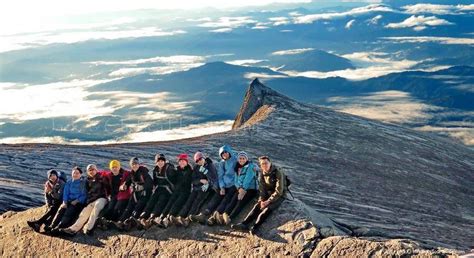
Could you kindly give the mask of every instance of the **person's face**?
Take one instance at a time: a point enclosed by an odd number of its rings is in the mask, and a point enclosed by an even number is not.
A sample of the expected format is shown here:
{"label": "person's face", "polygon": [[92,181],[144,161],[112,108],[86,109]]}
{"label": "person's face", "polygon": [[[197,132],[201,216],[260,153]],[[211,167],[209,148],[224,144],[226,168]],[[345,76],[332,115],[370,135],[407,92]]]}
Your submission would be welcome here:
{"label": "person's face", "polygon": [[89,168],[87,172],[89,176],[94,177],[97,173],[97,168],[93,167]]}
{"label": "person's face", "polygon": [[179,160],[178,163],[181,168],[183,168],[189,163],[185,160]]}
{"label": "person's face", "polygon": [[239,160],[238,161],[240,165],[244,165],[247,161],[247,158],[244,156],[239,156]]}
{"label": "person's face", "polygon": [[114,175],[118,175],[120,171],[120,166],[113,166],[111,169],[111,170]]}
{"label": "person's face", "polygon": [[73,170],[72,171],[72,178],[75,180],[79,179],[81,176],[81,172],[80,174],[79,170],[75,169]]}
{"label": "person's face", "polygon": [[130,165],[132,170],[135,171],[137,171],[139,168],[139,164],[137,163],[131,163]]}
{"label": "person's face", "polygon": [[196,160],[196,164],[201,165],[199,166],[203,166],[205,163],[205,159],[204,158],[200,158],[197,162]]}
{"label": "person's face", "polygon": [[52,180],[50,181],[55,182],[57,179],[58,178],[56,174],[51,174],[49,178],[49,180]]}
{"label": "person's face", "polygon": [[224,152],[222,153],[222,157],[224,160],[228,160],[230,158],[230,154],[228,152]]}
{"label": "person's face", "polygon": [[271,164],[269,160],[263,159],[264,160],[260,160],[260,167],[263,171],[268,172],[270,170]]}
{"label": "person's face", "polygon": [[165,161],[163,160],[158,160],[156,163],[156,164],[159,168],[163,168],[165,164]]}

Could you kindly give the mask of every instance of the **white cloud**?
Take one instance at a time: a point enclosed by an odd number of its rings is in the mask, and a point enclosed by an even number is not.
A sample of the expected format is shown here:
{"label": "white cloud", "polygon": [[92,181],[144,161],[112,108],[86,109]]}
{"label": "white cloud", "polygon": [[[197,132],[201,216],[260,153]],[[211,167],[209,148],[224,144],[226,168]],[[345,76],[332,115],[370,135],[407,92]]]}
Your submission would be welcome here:
{"label": "white cloud", "polygon": [[179,64],[174,64],[152,67],[133,67],[121,68],[108,74],[112,77],[128,77],[137,75],[142,74],[152,74],[156,75],[161,74],[167,74],[182,71],[186,71],[193,68],[198,67],[205,63],[177,63]]}
{"label": "white cloud", "polygon": [[351,29],[354,23],[355,23],[355,19],[354,19],[350,20],[350,21],[346,23],[345,28],[347,29]]}
{"label": "white cloud", "polygon": [[273,26],[277,26],[289,24],[290,22],[288,18],[286,17],[273,17],[268,19],[273,22]]}
{"label": "white cloud", "polygon": [[404,9],[406,13],[412,14],[429,13],[441,15],[452,14],[458,14],[464,11],[473,11],[474,9],[474,4],[468,5],[450,5],[432,4],[418,3],[420,4],[409,5],[403,6],[402,9]]}
{"label": "white cloud", "polygon": [[268,60],[263,60],[249,59],[245,59],[243,60],[238,60],[226,61],[226,63],[234,65],[247,66],[257,64]]}
{"label": "white cloud", "polygon": [[[221,121],[217,121],[178,127],[174,128],[160,130],[149,132],[137,132],[131,133],[119,139],[115,140],[99,141],[101,142],[93,141],[82,142],[76,139],[67,140],[63,137],[56,136],[54,137],[38,137],[34,138],[30,137],[12,137],[0,138],[0,143],[3,144],[30,143],[45,143],[62,144],[85,145],[92,145],[90,144],[98,145],[124,143],[153,142],[167,141],[190,138],[224,132],[231,130],[234,120],[225,120]],[[146,124],[141,127],[145,127],[148,125]]]}
{"label": "white cloud", "polygon": [[355,16],[367,14],[373,12],[394,12],[394,10],[387,6],[379,4],[373,4],[362,7],[355,8],[345,12],[323,13],[317,14],[313,14],[296,17],[294,19],[294,23],[313,23],[314,21],[325,20],[339,19],[344,18],[350,16]]}
{"label": "white cloud", "polygon": [[155,27],[146,27],[141,29],[121,30],[116,31],[112,30],[100,31],[102,30],[88,31],[58,32],[59,33],[43,33],[31,34],[8,36],[4,36],[0,42],[0,53],[15,50],[38,47],[51,44],[60,43],[68,44],[92,40],[110,40],[126,38],[154,37],[171,36],[186,33],[184,30],[164,31]]}
{"label": "white cloud", "polygon": [[277,51],[270,54],[272,55],[294,55],[299,54],[310,51],[315,50],[312,48],[302,48],[300,49],[293,49]]}
{"label": "white cloud", "polygon": [[428,112],[441,110],[442,108],[422,103],[419,101],[412,98],[409,93],[398,91],[383,91],[363,96],[347,97],[334,97],[327,99],[335,109],[343,112],[368,118],[386,122],[399,123],[404,123],[425,122],[433,116]]}
{"label": "white cloud", "polygon": [[418,31],[423,30],[427,28],[427,26],[437,26],[448,25],[452,25],[454,24],[444,19],[438,18],[434,16],[424,17],[426,16],[420,15],[421,16],[412,15],[412,16],[399,23],[390,23],[384,27],[389,28],[395,28],[393,29],[402,28],[414,28],[414,30]]}
{"label": "white cloud", "polygon": [[19,87],[13,87],[1,88],[0,101],[0,120],[24,121],[35,119],[68,116],[89,116],[93,114],[96,116],[110,114],[113,112],[113,108],[106,105],[107,99],[99,100],[89,100],[85,99],[91,94],[87,89],[98,84],[113,81],[111,80],[72,80],[74,81],[52,83],[40,85],[30,85]]}
{"label": "white cloud", "polygon": [[434,42],[442,44],[452,44],[473,45],[474,43],[474,38],[462,38],[446,37],[442,37],[416,36],[410,36],[406,37],[382,37],[382,39],[393,41],[399,43],[419,43]]}
{"label": "white cloud", "polygon": [[228,33],[232,31],[234,29],[232,28],[221,28],[217,29],[211,30],[208,32],[219,33]]}
{"label": "white cloud", "polygon": [[172,56],[157,56],[152,58],[140,59],[129,60],[119,61],[99,61],[87,62],[87,64],[100,65],[135,65],[151,63],[175,64],[197,63],[205,61],[206,57],[202,56],[188,55],[176,55]]}
{"label": "white cloud", "polygon": [[285,75],[278,75],[263,73],[246,73],[244,76],[245,79],[251,79],[258,78],[263,79],[280,78],[285,78],[289,76]]}
{"label": "white cloud", "polygon": [[270,28],[267,26],[257,25],[255,26],[250,29],[259,30],[264,30]]}
{"label": "white cloud", "polygon": [[438,126],[432,126],[430,125],[422,126],[414,129],[421,131],[439,133],[447,135],[460,141],[465,144],[470,146],[474,146],[474,124],[472,123],[467,123],[469,124],[458,126],[452,126],[452,125],[448,127]]}
{"label": "white cloud", "polygon": [[380,52],[354,52],[354,53],[342,55],[342,57],[348,59],[353,63],[357,63],[361,66],[366,66],[367,64],[371,65],[378,64],[389,64],[393,62],[390,58],[388,53]]}
{"label": "white cloud", "polygon": [[199,27],[212,28],[221,28],[219,27],[226,28],[236,28],[248,25],[257,23],[258,21],[251,19],[252,18],[247,16],[243,16],[241,17],[221,17],[216,21],[209,21],[198,25]]}

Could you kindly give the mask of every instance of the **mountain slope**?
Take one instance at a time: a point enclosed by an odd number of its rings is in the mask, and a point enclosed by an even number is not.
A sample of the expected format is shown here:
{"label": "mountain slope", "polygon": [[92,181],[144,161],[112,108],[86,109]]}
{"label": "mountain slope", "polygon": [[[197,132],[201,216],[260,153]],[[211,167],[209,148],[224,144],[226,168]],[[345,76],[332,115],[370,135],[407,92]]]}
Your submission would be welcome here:
{"label": "mountain slope", "polygon": [[[238,150],[246,150],[253,158],[266,154],[289,175],[294,183],[292,193],[312,210],[330,217],[339,230],[351,235],[391,238],[406,238],[418,241],[426,247],[445,247],[466,250],[471,248],[474,231],[474,209],[472,202],[474,179],[474,151],[448,139],[394,125],[381,123],[319,107],[299,103],[268,88],[256,80],[250,85],[245,104],[237,116],[233,131],[198,138],[169,142],[96,146],[22,145],[3,145],[0,151],[0,170],[5,177],[18,180],[18,187],[2,198],[8,202],[15,202],[15,194],[21,193],[24,186],[41,188],[40,184],[47,169],[54,166],[67,172],[75,163],[83,166],[93,161],[103,168],[111,158],[118,158],[125,163],[130,156],[142,157],[147,164],[152,164],[152,158],[156,152],[163,152],[171,158],[182,152],[192,153],[199,150],[209,153],[212,158],[216,159],[218,147],[224,144],[229,144]],[[41,201],[41,195],[37,192],[36,200]]]}

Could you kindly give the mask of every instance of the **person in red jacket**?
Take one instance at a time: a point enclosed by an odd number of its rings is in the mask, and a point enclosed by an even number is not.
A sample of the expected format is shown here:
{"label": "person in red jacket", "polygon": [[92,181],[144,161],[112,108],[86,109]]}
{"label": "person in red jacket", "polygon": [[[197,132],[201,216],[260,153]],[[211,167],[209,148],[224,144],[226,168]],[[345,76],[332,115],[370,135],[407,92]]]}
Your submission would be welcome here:
{"label": "person in red jacket", "polygon": [[104,177],[110,185],[111,192],[109,202],[106,208],[104,209],[102,217],[99,224],[104,229],[110,222],[115,221],[121,216],[127,206],[129,200],[131,195],[130,189],[120,190],[120,186],[124,184],[130,174],[129,171],[122,168],[120,162],[117,160],[110,160],[109,167],[110,171],[103,171],[101,172]]}

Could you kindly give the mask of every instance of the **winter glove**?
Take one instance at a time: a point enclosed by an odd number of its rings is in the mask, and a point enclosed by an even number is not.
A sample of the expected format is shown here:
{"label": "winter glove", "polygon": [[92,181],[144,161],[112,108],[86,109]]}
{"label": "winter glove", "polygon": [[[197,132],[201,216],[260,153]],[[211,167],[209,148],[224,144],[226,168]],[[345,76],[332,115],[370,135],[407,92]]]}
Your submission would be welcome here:
{"label": "winter glove", "polygon": [[75,206],[76,205],[80,202],[77,200],[75,200],[70,203]]}
{"label": "winter glove", "polygon": [[209,184],[203,184],[201,187],[202,191],[205,192],[209,189]]}
{"label": "winter glove", "polygon": [[208,172],[208,169],[207,169],[203,166],[202,165],[199,169],[199,172],[203,173],[205,176]]}
{"label": "winter glove", "polygon": [[135,189],[134,190],[138,192],[141,191],[145,190],[144,189],[144,186],[140,185],[135,185]]}

